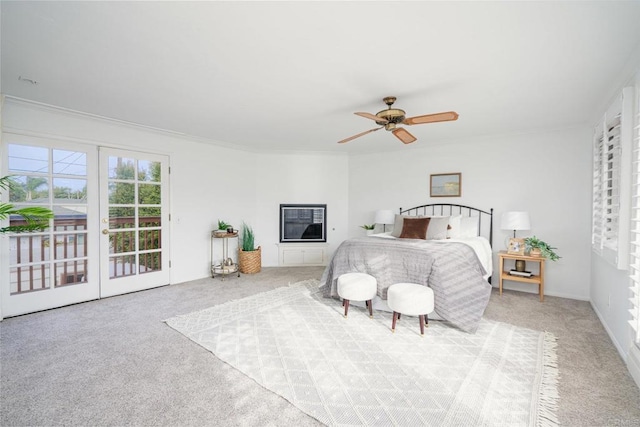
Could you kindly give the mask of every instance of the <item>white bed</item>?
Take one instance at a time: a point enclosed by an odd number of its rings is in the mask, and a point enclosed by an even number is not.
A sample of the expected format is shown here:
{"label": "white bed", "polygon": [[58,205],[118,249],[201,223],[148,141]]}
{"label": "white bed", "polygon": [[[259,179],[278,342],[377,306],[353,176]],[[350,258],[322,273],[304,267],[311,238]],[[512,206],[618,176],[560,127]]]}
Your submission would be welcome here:
{"label": "white bed", "polygon": [[386,302],[386,291],[392,283],[409,282],[431,287],[435,295],[435,310],[429,317],[445,319],[466,331],[474,332],[488,302],[491,291],[490,281],[493,272],[491,243],[492,237],[492,209],[488,212],[460,205],[444,204],[432,204],[399,211],[392,232],[376,234],[363,238],[350,239],[342,243],[336,251],[321,280],[324,296],[337,298],[337,277],[348,272],[362,272],[372,275],[377,279],[378,287],[377,295],[373,301],[374,309],[390,311]]}

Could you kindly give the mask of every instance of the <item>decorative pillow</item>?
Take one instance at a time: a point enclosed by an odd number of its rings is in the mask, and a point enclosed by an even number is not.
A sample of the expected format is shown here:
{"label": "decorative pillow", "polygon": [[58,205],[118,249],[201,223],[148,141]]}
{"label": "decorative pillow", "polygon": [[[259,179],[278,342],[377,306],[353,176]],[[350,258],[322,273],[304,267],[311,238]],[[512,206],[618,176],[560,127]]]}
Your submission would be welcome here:
{"label": "decorative pillow", "polygon": [[433,239],[436,240],[447,239],[447,231],[449,224],[449,217],[431,217],[428,226],[426,235],[426,239],[429,240]]}
{"label": "decorative pillow", "polygon": [[399,238],[402,233],[403,226],[403,222],[404,218],[408,218],[413,219],[418,218],[422,218],[426,217],[422,215],[414,216],[396,214],[393,229],[391,233],[391,236],[395,236],[393,237]]}
{"label": "decorative pillow", "polygon": [[402,232],[403,224],[403,220],[405,216],[399,215],[401,214],[396,214],[393,229],[391,233],[392,236],[399,238]]}
{"label": "decorative pillow", "polygon": [[456,238],[460,237],[461,227],[461,223],[462,215],[454,215],[449,217],[449,228],[447,234],[447,238]]}
{"label": "decorative pillow", "polygon": [[478,216],[474,217],[463,217],[461,220],[460,235],[457,237],[465,238],[474,237],[478,236]]}
{"label": "decorative pillow", "polygon": [[427,231],[429,226],[430,218],[404,218],[403,222],[402,231],[400,238],[419,239],[426,239]]}

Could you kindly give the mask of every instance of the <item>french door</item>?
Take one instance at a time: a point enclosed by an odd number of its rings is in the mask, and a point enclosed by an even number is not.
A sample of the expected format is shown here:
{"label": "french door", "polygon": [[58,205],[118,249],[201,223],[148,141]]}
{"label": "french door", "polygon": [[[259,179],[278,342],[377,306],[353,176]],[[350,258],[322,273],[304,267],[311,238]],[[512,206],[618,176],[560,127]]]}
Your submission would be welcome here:
{"label": "french door", "polygon": [[100,148],[100,213],[101,297],[109,296],[161,286],[169,283],[168,248],[168,174],[168,158],[164,156],[105,148]]}
{"label": "french door", "polygon": [[[47,207],[55,213],[48,229],[41,232],[0,235],[0,318],[22,314],[169,284],[168,251],[168,158],[164,156],[105,148],[4,133],[3,138],[2,175],[11,175],[14,186],[8,191],[2,191],[1,200],[17,207],[36,206]],[[20,225],[22,218],[13,215],[1,225]]]}
{"label": "french door", "polygon": [[[97,164],[96,148],[58,141],[49,141],[12,134],[3,134],[4,148],[2,175],[12,175],[13,186],[9,191],[2,191],[2,201],[10,203],[17,207],[39,206],[51,209],[54,213],[54,218],[47,229],[42,232],[11,234],[3,234],[1,238],[2,264],[0,270],[2,316],[7,317],[99,298],[98,249],[97,228],[94,224],[98,214],[97,203],[91,201],[97,199],[97,173],[90,167]],[[22,217],[12,215],[7,222],[11,225],[22,225]]]}

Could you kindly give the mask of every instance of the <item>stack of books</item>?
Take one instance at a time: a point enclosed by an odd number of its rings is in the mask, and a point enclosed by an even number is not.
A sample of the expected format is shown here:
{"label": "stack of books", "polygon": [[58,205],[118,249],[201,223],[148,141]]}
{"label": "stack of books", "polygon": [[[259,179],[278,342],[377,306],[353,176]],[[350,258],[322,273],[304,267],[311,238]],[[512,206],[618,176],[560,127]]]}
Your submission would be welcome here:
{"label": "stack of books", "polygon": [[523,277],[530,277],[533,275],[532,272],[528,271],[518,271],[513,269],[509,271],[510,276],[511,275]]}

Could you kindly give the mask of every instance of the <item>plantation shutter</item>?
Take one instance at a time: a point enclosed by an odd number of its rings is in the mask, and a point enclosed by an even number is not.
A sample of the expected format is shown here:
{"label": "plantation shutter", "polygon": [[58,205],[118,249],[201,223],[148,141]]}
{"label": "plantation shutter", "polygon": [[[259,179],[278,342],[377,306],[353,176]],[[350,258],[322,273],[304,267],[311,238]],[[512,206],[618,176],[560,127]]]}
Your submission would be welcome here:
{"label": "plantation shutter", "polygon": [[630,258],[631,294],[630,296],[631,308],[631,317],[630,324],[634,331],[636,344],[640,347],[640,92],[636,95],[635,106],[635,116],[633,134],[632,159],[632,191],[631,222],[630,239],[631,237]]}
{"label": "plantation shutter", "polygon": [[593,249],[601,255],[604,241],[604,213],[603,190],[604,186],[603,169],[604,137],[602,130],[603,125],[599,125],[594,132],[593,157],[593,193],[592,198],[593,202],[592,213],[592,243]]}
{"label": "plantation shutter", "polygon": [[631,199],[631,162],[633,118],[634,87],[625,88],[594,129],[593,145],[592,246],[594,251],[619,269],[629,269],[629,238]]}
{"label": "plantation shutter", "polygon": [[621,147],[620,141],[621,121],[620,114],[616,114],[611,120],[606,123],[603,135],[604,142],[603,153],[603,180],[604,184],[603,193],[603,246],[614,250],[618,250],[618,238],[620,207],[620,169]]}

